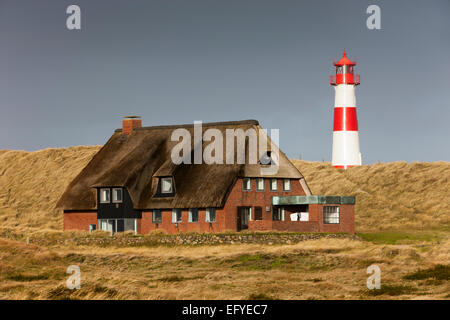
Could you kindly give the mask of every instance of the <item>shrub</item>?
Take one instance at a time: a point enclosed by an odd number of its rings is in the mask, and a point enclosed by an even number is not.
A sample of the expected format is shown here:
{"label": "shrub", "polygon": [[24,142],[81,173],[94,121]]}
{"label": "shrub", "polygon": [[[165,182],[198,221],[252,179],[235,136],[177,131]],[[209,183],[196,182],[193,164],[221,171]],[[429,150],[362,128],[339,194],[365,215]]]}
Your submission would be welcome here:
{"label": "shrub", "polygon": [[433,267],[426,269],[420,269],[417,271],[409,274],[403,277],[404,279],[411,280],[420,280],[432,278],[438,280],[450,280],[450,265],[442,265],[440,264]]}
{"label": "shrub", "polygon": [[29,274],[15,273],[7,276],[7,279],[20,282],[25,282],[41,280],[46,280],[50,278],[51,277],[47,274],[36,274],[38,275]]}
{"label": "shrub", "polygon": [[268,295],[264,293],[254,293],[249,295],[248,300],[278,300],[278,299]]}
{"label": "shrub", "polygon": [[372,296],[385,295],[396,296],[406,294],[408,294],[416,291],[417,289],[413,287],[400,285],[382,285],[380,289],[365,290],[367,294]]}

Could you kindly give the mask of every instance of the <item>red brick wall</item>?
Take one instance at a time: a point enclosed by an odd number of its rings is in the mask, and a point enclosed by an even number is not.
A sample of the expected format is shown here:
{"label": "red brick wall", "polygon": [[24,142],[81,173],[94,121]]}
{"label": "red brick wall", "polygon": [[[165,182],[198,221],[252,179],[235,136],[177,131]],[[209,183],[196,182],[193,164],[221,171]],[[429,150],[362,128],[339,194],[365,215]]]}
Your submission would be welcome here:
{"label": "red brick wall", "polygon": [[271,230],[283,231],[298,232],[319,232],[320,228],[318,221],[291,221],[287,220],[283,221],[264,220],[260,221],[249,221],[249,229],[254,230],[264,231]]}
{"label": "red brick wall", "polygon": [[323,224],[323,207],[326,205],[310,205],[310,216],[312,210],[315,216],[316,215],[320,225],[320,232],[344,232],[353,234],[355,233],[354,226],[354,205],[339,205],[340,209],[339,208],[340,214],[340,219],[339,224]]}
{"label": "red brick wall", "polygon": [[64,212],[63,217],[63,226],[64,230],[78,230],[89,231],[89,224],[94,224],[97,226],[97,211],[91,211],[81,212],[77,211],[75,212],[71,211],[69,212]]}

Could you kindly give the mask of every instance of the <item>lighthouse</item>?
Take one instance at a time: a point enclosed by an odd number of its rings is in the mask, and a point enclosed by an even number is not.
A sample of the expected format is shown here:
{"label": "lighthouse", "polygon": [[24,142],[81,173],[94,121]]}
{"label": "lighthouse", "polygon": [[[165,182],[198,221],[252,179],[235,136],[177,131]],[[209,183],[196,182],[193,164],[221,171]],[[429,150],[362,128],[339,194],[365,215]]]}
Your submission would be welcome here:
{"label": "lighthouse", "polygon": [[356,107],[355,87],[360,84],[360,76],[354,74],[354,68],[356,64],[349,59],[344,51],[343,56],[338,62],[334,62],[335,69],[335,75],[330,76],[330,83],[335,89],[334,118],[333,136],[332,157],[332,165],[336,168],[346,169],[352,166],[360,166],[362,163],[359,143],[358,126]]}

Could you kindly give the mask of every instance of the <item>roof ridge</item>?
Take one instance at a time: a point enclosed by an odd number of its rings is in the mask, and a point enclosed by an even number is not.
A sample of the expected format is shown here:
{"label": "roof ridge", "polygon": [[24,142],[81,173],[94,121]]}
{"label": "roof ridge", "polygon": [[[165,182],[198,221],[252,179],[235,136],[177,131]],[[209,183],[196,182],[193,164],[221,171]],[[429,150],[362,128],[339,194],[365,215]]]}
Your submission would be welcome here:
{"label": "roof ridge", "polygon": [[[253,119],[250,119],[246,120],[233,121],[211,122],[206,122],[202,123],[203,128],[204,127],[213,126],[219,126],[240,125],[244,124],[253,125],[259,125],[258,121]],[[188,124],[170,125],[145,126],[145,127],[136,128],[133,130],[144,130],[161,129],[180,128],[182,127],[187,128],[192,127],[194,126],[193,122]],[[115,130],[115,132],[120,132],[123,130],[120,128]]]}

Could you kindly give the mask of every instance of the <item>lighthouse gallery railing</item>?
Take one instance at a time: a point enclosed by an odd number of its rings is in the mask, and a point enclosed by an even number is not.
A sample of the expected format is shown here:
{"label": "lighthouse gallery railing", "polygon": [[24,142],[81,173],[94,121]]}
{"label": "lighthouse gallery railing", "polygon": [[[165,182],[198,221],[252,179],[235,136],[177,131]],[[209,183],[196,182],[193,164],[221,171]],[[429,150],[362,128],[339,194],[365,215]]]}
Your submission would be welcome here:
{"label": "lighthouse gallery railing", "polygon": [[[353,76],[354,80],[353,78],[354,81],[352,82],[347,81],[348,84],[352,84],[359,85],[360,83],[360,76],[361,75],[357,74]],[[330,75],[330,84],[333,85],[337,85],[336,79],[336,75]]]}

